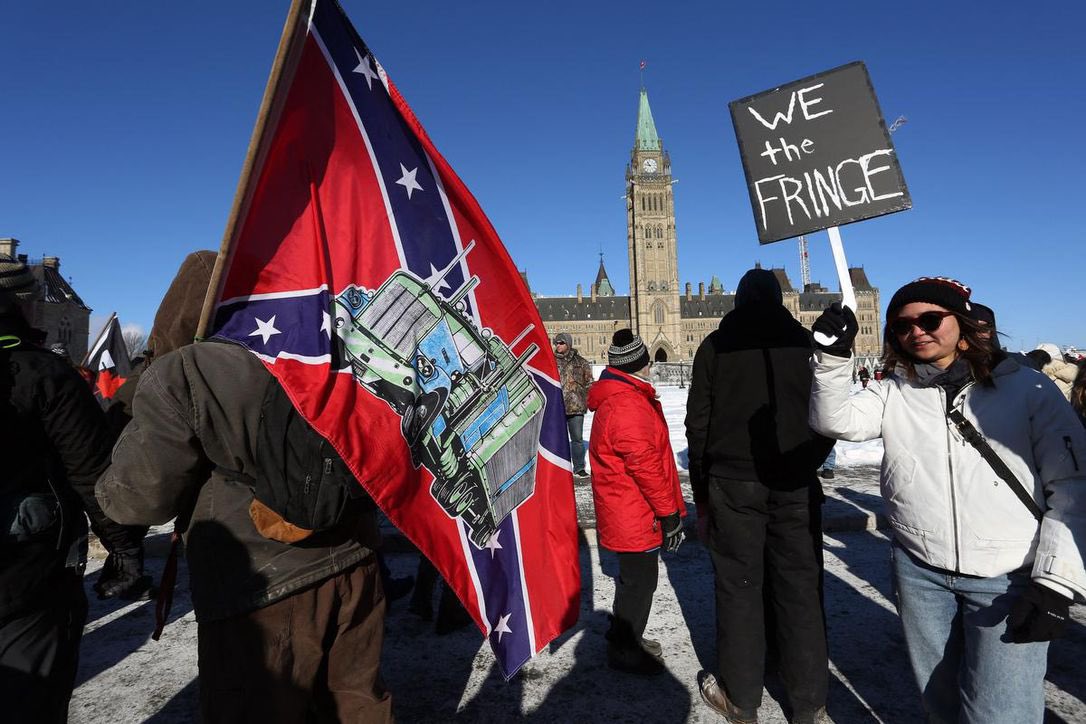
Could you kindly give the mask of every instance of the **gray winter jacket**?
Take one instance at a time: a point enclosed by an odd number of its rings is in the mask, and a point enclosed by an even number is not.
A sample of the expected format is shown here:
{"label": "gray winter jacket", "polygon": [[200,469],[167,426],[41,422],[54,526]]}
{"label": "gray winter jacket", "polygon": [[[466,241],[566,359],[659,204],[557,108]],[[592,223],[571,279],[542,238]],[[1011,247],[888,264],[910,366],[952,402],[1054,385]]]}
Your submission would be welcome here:
{"label": "gray winter jacket", "polygon": [[1040,525],[972,445],[947,421],[945,392],[937,386],[925,386],[896,375],[870,385],[863,392],[850,396],[851,361],[816,352],[810,416],[811,427],[824,435],[857,442],[882,436],[885,450],[881,474],[881,490],[895,538],[907,551],[934,567],[989,578],[1032,565],[1032,578],[1069,598],[1086,599],[1086,573],[1082,564],[1086,547],[1086,432],[1059,391],[1046,377],[1006,359],[994,369],[994,388],[969,383],[952,402],[973,423],[1046,513]]}
{"label": "gray winter jacket", "polygon": [[177,516],[184,532],[194,607],[199,621],[217,620],[260,608],[350,567],[370,555],[379,538],[372,509],[343,521],[336,529],[320,532],[296,544],[284,544],[264,537],[254,527],[248,511],[254,495],[246,484],[230,479],[229,470],[255,477],[255,450],[263,396],[270,374],[256,357],[236,344],[203,343],[186,346],[157,359],[141,376],[133,405],[133,417],[114,449],[112,466],[98,481],[95,493],[104,510],[112,519],[129,524],[163,524]]}

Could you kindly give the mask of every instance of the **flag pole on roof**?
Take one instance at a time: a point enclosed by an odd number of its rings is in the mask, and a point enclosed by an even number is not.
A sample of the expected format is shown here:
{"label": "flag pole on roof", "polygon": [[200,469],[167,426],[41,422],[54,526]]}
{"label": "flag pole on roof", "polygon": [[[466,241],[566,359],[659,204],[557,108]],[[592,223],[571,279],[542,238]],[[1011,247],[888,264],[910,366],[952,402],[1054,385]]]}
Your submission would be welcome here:
{"label": "flag pole on roof", "polygon": [[221,292],[225,270],[232,255],[241,222],[246,215],[253,191],[253,172],[261,167],[296,70],[316,0],[292,0],[277,51],[265,90],[239,180],[238,186],[203,305],[196,335],[197,341],[204,337],[212,314]]}

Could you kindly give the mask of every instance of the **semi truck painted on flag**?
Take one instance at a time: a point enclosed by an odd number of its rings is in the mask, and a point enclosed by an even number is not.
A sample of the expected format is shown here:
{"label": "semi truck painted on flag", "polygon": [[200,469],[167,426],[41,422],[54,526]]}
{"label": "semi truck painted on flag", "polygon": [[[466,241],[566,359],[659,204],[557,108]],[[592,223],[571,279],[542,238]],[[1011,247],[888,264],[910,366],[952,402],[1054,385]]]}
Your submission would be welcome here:
{"label": "semi truck painted on flag", "polygon": [[510,349],[530,331],[531,326],[509,345],[488,329],[479,329],[467,312],[466,295],[479,282],[475,275],[446,300],[435,293],[430,284],[402,269],[392,274],[375,293],[351,284],[334,298],[336,334],[356,380],[401,415],[401,432],[408,443],[415,466],[424,465],[434,477],[430,493],[450,517],[460,517],[471,530],[470,539],[478,547],[484,546],[502,521],[534,492],[537,448],[546,400],[524,365],[540,349],[533,342],[517,357]]}

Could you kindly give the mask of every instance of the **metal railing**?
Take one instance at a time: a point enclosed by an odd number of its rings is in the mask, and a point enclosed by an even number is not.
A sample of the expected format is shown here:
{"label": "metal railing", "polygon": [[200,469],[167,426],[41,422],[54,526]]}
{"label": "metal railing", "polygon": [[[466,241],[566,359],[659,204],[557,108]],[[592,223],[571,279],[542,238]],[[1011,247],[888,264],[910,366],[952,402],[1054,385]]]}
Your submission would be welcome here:
{"label": "metal railing", "polygon": [[[651,369],[651,382],[657,386],[671,386],[684,388],[689,385],[691,376],[692,362],[655,362]],[[871,379],[875,379],[875,371],[881,367],[881,357],[877,355],[854,355],[853,360],[853,374],[857,376],[861,367],[866,367]]]}
{"label": "metal railing", "polygon": [[651,369],[651,381],[658,386],[676,386],[682,388],[689,386],[692,362],[655,362]]}

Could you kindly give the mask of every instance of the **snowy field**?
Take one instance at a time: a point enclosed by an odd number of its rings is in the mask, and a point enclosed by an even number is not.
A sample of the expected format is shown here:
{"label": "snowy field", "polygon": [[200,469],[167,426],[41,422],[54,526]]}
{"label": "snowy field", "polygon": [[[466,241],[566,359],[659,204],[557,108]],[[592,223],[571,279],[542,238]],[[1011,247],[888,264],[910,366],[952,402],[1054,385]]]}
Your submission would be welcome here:
{"label": "snowy field", "polygon": [[[579,622],[526,666],[510,683],[497,674],[494,658],[477,629],[464,629],[445,636],[434,635],[433,626],[406,612],[406,600],[395,601],[388,613],[382,672],[393,695],[395,716],[399,722],[509,722],[523,720],[545,724],[593,722],[666,723],[723,721],[700,701],[696,686],[697,670],[715,665],[712,569],[705,549],[692,542],[664,558],[647,635],[662,642],[668,671],[649,680],[608,670],[603,636],[613,596],[617,562],[613,554],[586,543],[581,545],[582,603]],[[922,722],[918,694],[909,671],[900,628],[891,599],[886,538],[879,530],[826,535],[826,600],[831,667],[829,709],[837,722]],[[181,565],[172,619],[160,641],[150,641],[154,610],[150,603],[123,604],[93,601],[69,720],[75,724],[149,722],[172,724],[197,720],[196,626],[188,593],[187,572]],[[1046,723],[1086,722],[1086,607],[1077,606],[1068,636],[1052,645],[1046,693]],[[780,681],[769,678],[759,720],[769,724],[785,723]],[[161,568],[167,534],[159,531],[151,540],[148,565],[156,577]],[[387,557],[396,577],[414,572],[417,555],[395,552]],[[97,573],[87,574],[88,593]]]}
{"label": "snowy field", "polygon": [[[676,555],[665,555],[647,635],[663,643],[668,671],[650,680],[620,674],[607,669],[604,638],[618,566],[614,555],[594,546],[594,531],[587,530],[581,545],[582,601],[579,623],[536,657],[509,683],[497,673],[493,654],[473,627],[437,637],[432,626],[407,612],[405,599],[390,605],[381,666],[394,699],[394,713],[399,722],[505,722],[524,720],[549,724],[571,722],[722,722],[699,698],[695,677],[701,668],[715,668],[712,568],[705,548],[688,541]],[[887,538],[872,524],[881,505],[876,480],[883,447],[878,440],[859,444],[837,443],[839,475],[823,485],[829,497],[823,517],[859,520],[861,526],[836,529],[825,537],[827,619],[831,665],[829,709],[836,722],[915,722],[924,720],[890,592]],[[152,603],[96,602],[91,587],[102,564],[98,558],[89,566],[86,584],[91,604],[70,718],[74,723],[189,722],[197,720],[196,624],[188,591],[187,567],[180,565],[173,614],[160,642],[149,640],[155,622]],[[1086,607],[1075,606],[1068,636],[1052,645],[1046,687],[1046,723],[1086,722]],[[659,390],[679,468],[687,468],[683,422],[687,389],[661,386]],[[781,683],[769,677],[759,720],[771,724],[786,722]],[[147,543],[147,570],[158,579],[165,558],[169,528],[153,529]],[[396,577],[413,574],[419,557],[411,552],[390,552],[386,558]],[[580,481],[577,496],[591,506],[587,481]],[[586,440],[590,433],[591,415],[586,419]]]}

